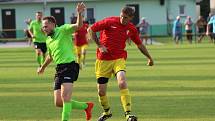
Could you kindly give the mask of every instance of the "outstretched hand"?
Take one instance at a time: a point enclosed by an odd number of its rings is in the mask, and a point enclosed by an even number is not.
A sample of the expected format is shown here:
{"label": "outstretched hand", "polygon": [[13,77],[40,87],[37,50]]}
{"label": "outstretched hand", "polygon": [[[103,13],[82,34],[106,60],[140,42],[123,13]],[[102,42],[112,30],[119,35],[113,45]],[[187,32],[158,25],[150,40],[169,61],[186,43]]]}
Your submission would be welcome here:
{"label": "outstretched hand", "polygon": [[84,12],[84,11],[86,7],[84,3],[82,2],[83,3],[78,3],[76,7],[77,12],[80,13]]}

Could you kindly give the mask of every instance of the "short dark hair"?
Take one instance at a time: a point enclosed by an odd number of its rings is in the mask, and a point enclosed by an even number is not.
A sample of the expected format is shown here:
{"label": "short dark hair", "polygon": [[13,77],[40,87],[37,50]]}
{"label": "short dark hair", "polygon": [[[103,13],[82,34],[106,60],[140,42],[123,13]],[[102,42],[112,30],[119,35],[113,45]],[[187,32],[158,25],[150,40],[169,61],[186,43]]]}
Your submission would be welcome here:
{"label": "short dark hair", "polygon": [[55,24],[56,24],[56,20],[54,16],[47,16],[45,17],[41,20],[49,20],[47,21]]}
{"label": "short dark hair", "polygon": [[128,6],[126,6],[122,8],[121,12],[122,12],[127,15],[131,17],[133,17],[135,12],[136,11],[132,8]]}
{"label": "short dark hair", "polygon": [[38,14],[42,14],[42,12],[40,11],[35,12]]}

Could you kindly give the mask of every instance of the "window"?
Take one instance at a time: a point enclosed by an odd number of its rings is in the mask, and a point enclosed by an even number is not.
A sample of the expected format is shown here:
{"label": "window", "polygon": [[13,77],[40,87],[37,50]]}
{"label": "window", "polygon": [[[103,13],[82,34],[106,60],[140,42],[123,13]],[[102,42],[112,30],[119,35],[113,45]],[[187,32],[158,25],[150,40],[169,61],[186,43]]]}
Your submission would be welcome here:
{"label": "window", "polygon": [[95,23],[94,12],[94,8],[87,8],[87,21],[91,24]]}
{"label": "window", "polygon": [[179,5],[179,15],[184,16],[185,16],[185,5]]}
{"label": "window", "polygon": [[90,19],[94,18],[94,8],[87,8],[87,18]]}

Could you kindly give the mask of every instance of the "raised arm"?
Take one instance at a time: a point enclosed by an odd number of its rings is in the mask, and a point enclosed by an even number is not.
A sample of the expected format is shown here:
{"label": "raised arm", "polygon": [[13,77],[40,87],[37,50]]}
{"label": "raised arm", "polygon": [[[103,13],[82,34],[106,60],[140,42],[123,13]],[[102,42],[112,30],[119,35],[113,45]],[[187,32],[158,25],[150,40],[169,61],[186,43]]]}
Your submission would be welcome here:
{"label": "raised arm", "polygon": [[82,14],[85,10],[86,7],[84,3],[82,2],[83,3],[78,3],[76,7],[77,15],[77,19],[76,23],[71,26],[73,27],[76,32],[78,30],[82,27],[83,23],[83,19]]}

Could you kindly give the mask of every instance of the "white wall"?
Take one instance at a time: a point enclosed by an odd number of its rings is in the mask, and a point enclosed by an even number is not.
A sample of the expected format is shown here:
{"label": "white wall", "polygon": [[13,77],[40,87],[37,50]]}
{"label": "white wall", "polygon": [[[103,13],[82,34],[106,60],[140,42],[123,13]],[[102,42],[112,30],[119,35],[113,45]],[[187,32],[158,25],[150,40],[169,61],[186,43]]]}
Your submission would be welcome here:
{"label": "white wall", "polygon": [[169,6],[168,6],[170,14],[169,15],[175,19],[177,15],[178,17],[179,13],[179,6],[181,5],[185,5],[185,15],[180,18],[182,18],[182,22],[186,17],[187,16],[191,16],[192,19],[195,20],[197,19],[196,9],[196,5],[195,0],[165,0],[169,2]]}
{"label": "white wall", "polygon": [[210,0],[210,5],[211,11],[214,11],[215,13],[215,0]]}
{"label": "white wall", "polygon": [[[165,4],[161,6],[159,0],[101,0],[99,1],[89,1],[85,2],[86,6],[89,8],[94,8],[94,14],[96,21],[97,21],[109,16],[119,16],[120,14],[121,8],[128,4],[139,4],[139,10],[140,18],[144,17],[149,21],[151,25],[163,25],[167,24],[167,18],[166,11],[168,7],[170,17],[171,15],[175,20],[175,18],[179,13],[179,5],[186,5],[185,12],[185,14],[191,16],[194,21],[197,17],[196,12],[196,7],[195,0],[165,0]],[[23,4],[16,4],[0,5],[1,10],[2,9],[15,8],[16,14],[16,29],[21,30],[25,29],[26,28],[26,24],[24,22],[25,19],[30,18],[34,19],[35,17],[35,12],[39,11],[43,11],[45,16],[49,16],[50,14],[50,8],[55,7],[64,7],[65,13],[65,23],[70,23],[70,18],[73,12],[74,14],[77,2],[61,2],[59,3],[47,3],[47,6],[45,10],[45,12],[44,9],[43,3]],[[2,24],[0,24],[0,29],[2,29]],[[0,19],[0,23],[2,23],[1,18]],[[1,17],[1,13],[0,11],[0,15]]]}

